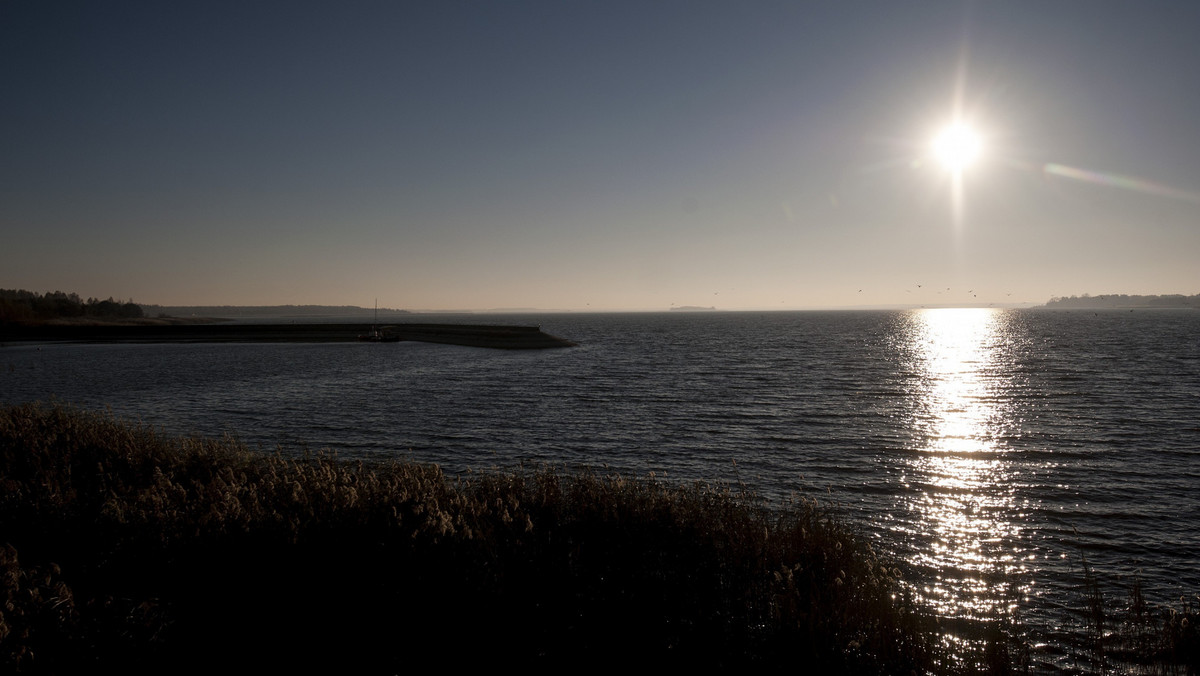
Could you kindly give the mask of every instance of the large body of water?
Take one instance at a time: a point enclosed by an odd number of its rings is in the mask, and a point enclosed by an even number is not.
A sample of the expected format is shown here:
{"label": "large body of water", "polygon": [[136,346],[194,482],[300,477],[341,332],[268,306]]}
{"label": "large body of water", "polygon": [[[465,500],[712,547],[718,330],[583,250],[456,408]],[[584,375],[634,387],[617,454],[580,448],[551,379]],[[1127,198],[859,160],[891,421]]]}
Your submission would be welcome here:
{"label": "large body of water", "polygon": [[343,457],[400,458],[439,463],[449,473],[525,464],[585,465],[631,475],[744,482],[772,501],[795,494],[831,502],[881,548],[909,562],[921,596],[949,617],[982,618],[1015,607],[1031,633],[1041,665],[1069,667],[1074,659],[1068,635],[1082,623],[1082,559],[1100,573],[1114,607],[1123,601],[1122,585],[1138,578],[1151,602],[1171,602],[1200,590],[1200,311],[1086,311],[933,309],[890,312],[581,314],[432,318],[436,321],[541,324],[546,332],[580,342],[578,348],[513,352],[430,344],[220,344],[10,345],[0,349],[0,403],[57,400],[114,413],[180,433],[229,434],[267,450],[334,449]]}

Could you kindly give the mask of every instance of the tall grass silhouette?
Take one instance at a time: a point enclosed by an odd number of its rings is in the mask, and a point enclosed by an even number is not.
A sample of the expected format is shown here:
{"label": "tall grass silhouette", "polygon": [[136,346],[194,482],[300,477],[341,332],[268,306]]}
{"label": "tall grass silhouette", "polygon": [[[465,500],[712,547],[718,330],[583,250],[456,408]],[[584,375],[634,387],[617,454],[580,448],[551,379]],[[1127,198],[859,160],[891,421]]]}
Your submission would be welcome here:
{"label": "tall grass silhouette", "polygon": [[[846,525],[812,499],[767,505],[742,487],[703,483],[679,484],[552,467],[449,478],[434,464],[345,462],[330,453],[270,454],[248,449],[235,440],[169,436],[145,425],[56,405],[29,404],[0,409],[0,672],[65,673],[109,667],[129,673],[305,669],[360,673],[396,673],[434,659],[459,667],[511,664],[537,668],[625,667],[801,669],[819,673],[931,673],[964,669],[940,647],[936,620],[912,602],[898,564],[878,554]],[[1020,666],[999,634],[970,669],[1003,673]],[[1171,631],[1186,631],[1195,609],[1176,618]],[[1196,646],[1194,630],[1172,646]]]}

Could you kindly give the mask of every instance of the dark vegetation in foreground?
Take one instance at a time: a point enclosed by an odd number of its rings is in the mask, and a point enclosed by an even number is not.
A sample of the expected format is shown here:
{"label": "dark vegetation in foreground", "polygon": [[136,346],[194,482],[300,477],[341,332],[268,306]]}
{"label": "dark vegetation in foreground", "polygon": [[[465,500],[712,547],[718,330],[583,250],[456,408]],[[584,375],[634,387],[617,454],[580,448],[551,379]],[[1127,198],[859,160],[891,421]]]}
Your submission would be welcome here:
{"label": "dark vegetation in foreground", "polygon": [[853,539],[848,531],[806,502],[779,513],[756,508],[725,489],[709,486],[671,487],[661,483],[547,471],[449,480],[436,467],[413,464],[362,466],[318,454],[295,459],[251,453],[233,441],[167,437],[149,428],[64,408],[30,405],[0,410],[0,556],[7,598],[0,638],[0,671],[81,671],[107,665],[126,670],[281,667],[324,667],[350,673],[392,672],[427,660],[579,667],[603,663],[677,666],[804,665],[831,672],[922,671],[930,656],[915,615],[902,601],[894,570]]}
{"label": "dark vegetation in foreground", "polygon": [[[437,467],[407,463],[363,466],[318,453],[290,459],[249,451],[235,441],[170,437],[144,426],[57,406],[26,405],[0,409],[0,672],[72,673],[110,667],[126,672],[334,670],[344,673],[394,673],[435,659],[456,667],[511,664],[533,667],[747,667],[815,673],[919,673],[1020,670],[1020,652],[1002,630],[981,637],[978,655],[950,657],[940,652],[935,624],[908,600],[897,569],[810,500],[767,508],[751,495],[712,484],[675,485],[592,474],[544,470],[449,480]],[[1172,626],[1186,633],[1188,617]]]}

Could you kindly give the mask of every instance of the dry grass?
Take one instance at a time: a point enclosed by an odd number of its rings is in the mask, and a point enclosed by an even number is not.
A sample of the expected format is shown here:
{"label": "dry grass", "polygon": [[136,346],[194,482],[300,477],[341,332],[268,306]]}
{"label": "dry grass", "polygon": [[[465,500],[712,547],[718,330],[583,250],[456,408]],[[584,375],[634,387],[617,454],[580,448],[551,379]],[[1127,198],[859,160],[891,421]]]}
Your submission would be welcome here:
{"label": "dry grass", "polygon": [[[349,673],[395,673],[433,658],[459,667],[513,664],[537,668],[658,667],[844,673],[921,673],[960,671],[965,664],[938,652],[935,626],[905,596],[899,570],[811,500],[767,507],[739,488],[707,484],[677,485],[591,473],[544,469],[450,480],[435,466],[404,463],[369,466],[318,453],[295,458],[251,452],[235,441],[168,437],[148,427],[57,406],[27,405],[0,409],[0,602],[0,672],[73,673],[108,667],[128,672],[332,670]],[[972,669],[999,673],[1013,669],[1002,635]],[[1190,632],[1194,652],[1194,612],[1173,622],[1171,631]]]}
{"label": "dry grass", "polygon": [[1200,669],[1200,636],[1196,626],[1200,619],[1200,598],[1181,598],[1175,607],[1148,604],[1143,595],[1140,581],[1133,579],[1126,587],[1128,596],[1122,601],[1104,597],[1100,577],[1081,555],[1083,577],[1085,656],[1088,663],[1082,667],[1093,673],[1119,673],[1176,676],[1197,674]]}
{"label": "dry grass", "polygon": [[566,666],[620,664],[781,668],[801,664],[836,672],[908,672],[929,660],[918,617],[900,595],[897,572],[811,502],[770,510],[731,488],[701,484],[680,486],[585,473],[542,470],[449,481],[435,465],[353,465],[323,454],[292,458],[251,453],[234,441],[167,437],[147,427],[59,407],[29,405],[0,410],[0,559],[7,595],[0,627],[0,670],[55,672],[118,665],[124,670],[218,666],[232,660],[239,668],[301,666],[371,672],[396,671],[425,654],[462,663],[516,663]]}

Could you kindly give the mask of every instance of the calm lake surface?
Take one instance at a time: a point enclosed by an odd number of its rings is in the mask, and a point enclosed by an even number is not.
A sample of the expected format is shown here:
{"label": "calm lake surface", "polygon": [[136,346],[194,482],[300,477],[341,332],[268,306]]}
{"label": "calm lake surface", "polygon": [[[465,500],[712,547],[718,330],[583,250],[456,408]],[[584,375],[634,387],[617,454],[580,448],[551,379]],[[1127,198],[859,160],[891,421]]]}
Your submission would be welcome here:
{"label": "calm lake surface", "polygon": [[583,465],[629,475],[744,482],[771,501],[796,495],[829,501],[879,547],[909,563],[920,595],[947,617],[984,618],[1014,607],[1029,627],[1041,666],[1070,668],[1075,658],[1069,635],[1083,623],[1082,558],[1102,576],[1112,606],[1121,606],[1128,582],[1139,578],[1151,603],[1200,593],[1200,312],[1190,310],[1088,311],[937,309],[884,312],[558,314],[527,316],[413,316],[405,321],[541,324],[545,332],[580,342],[579,348],[514,352],[430,344],[231,344],[9,345],[0,349],[0,404],[54,399],[114,413],[174,432],[234,436],[251,445],[287,453],[329,447],[345,458],[400,458],[440,464],[449,474],[527,464]]}

